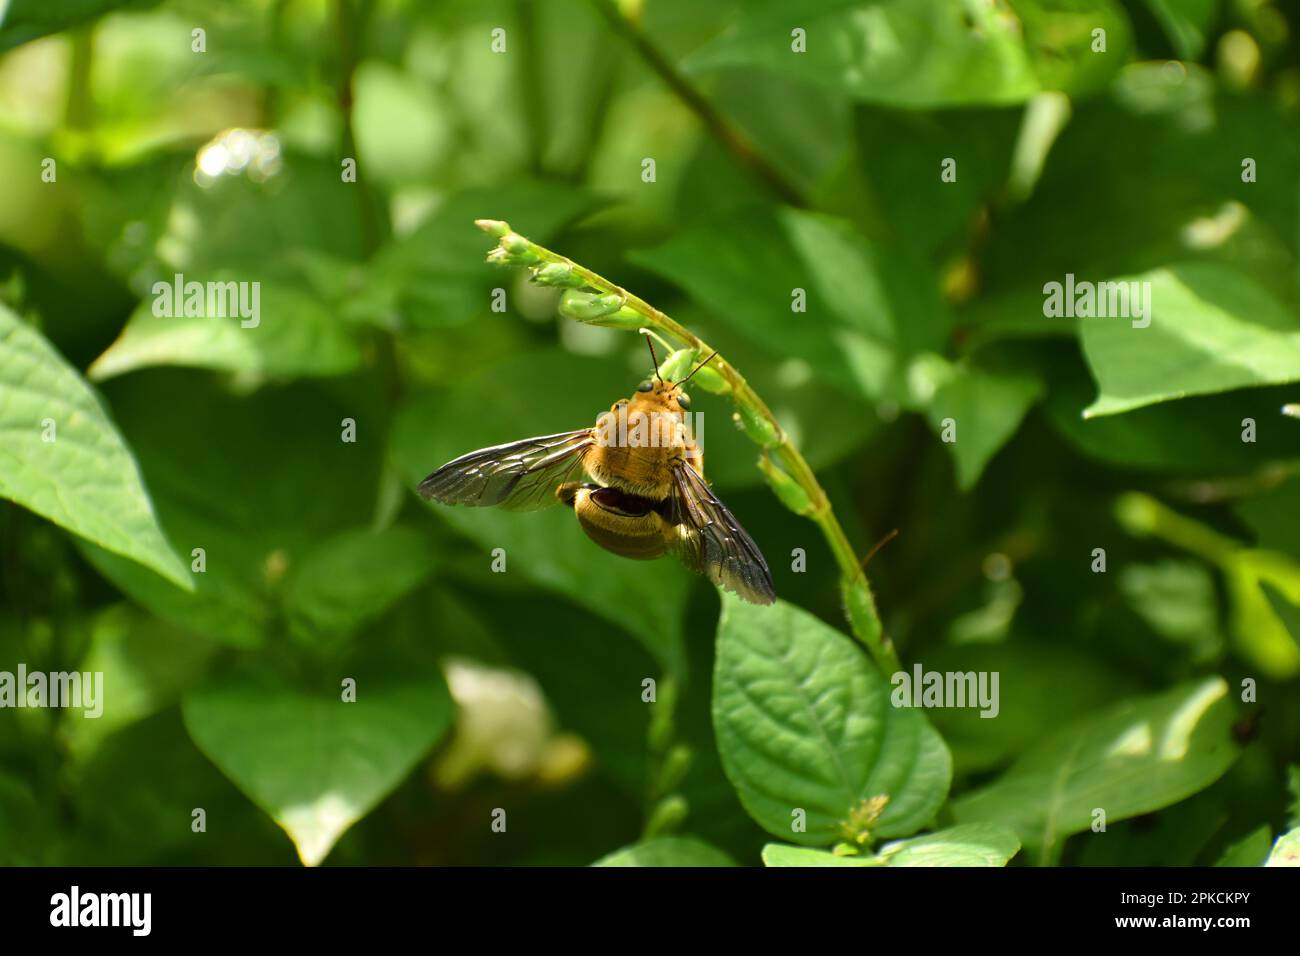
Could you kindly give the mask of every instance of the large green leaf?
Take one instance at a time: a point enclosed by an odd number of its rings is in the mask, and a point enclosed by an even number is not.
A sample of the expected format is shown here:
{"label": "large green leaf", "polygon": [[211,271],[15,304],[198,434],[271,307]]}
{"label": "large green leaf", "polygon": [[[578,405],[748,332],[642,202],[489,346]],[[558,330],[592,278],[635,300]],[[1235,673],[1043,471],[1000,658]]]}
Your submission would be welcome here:
{"label": "large green leaf", "polygon": [[[766,0],[752,5],[738,24],[687,59],[688,68],[699,70],[742,65],[762,67],[788,77],[824,86],[859,100],[911,108],[1023,102],[1044,88],[1085,90],[1097,87],[1124,61],[1129,32],[1126,17],[1115,4],[1069,0],[1020,0],[1002,5],[967,0],[884,0],[872,3],[861,0]],[[1108,32],[1107,54],[1092,53],[1092,30],[1099,27]],[[806,31],[806,50],[798,53],[792,49],[794,27]]]}
{"label": "large green leaf", "polygon": [[103,548],[149,568],[180,587],[193,589],[190,575],[164,537],[133,455],[94,392],[44,337],[0,305],[0,432],[0,497],[9,498]]}
{"label": "large green leaf", "polygon": [[1025,843],[1047,852],[1067,836],[1089,830],[1099,809],[1108,823],[1160,809],[1199,791],[1220,778],[1239,754],[1230,732],[1234,716],[1224,679],[1217,677],[1179,686],[1161,694],[1126,701],[1100,713],[1069,724],[1035,744],[1006,773],[987,786],[954,800],[952,810],[959,822],[997,822],[1013,828]]}
{"label": "large green leaf", "polygon": [[[727,596],[719,625],[714,687],[714,722],[718,748],[726,771],[748,812],[766,831],[801,844],[824,845],[865,831],[884,837],[908,835],[930,822],[945,799],[951,776],[951,758],[943,741],[919,710],[892,706],[889,686],[858,644],[801,609],[780,601],[768,608],[750,605]],[[888,798],[882,812],[865,827],[855,824],[872,798]],[[794,829],[804,811],[806,831]]]}
{"label": "large green leaf", "polygon": [[1084,416],[1106,415],[1190,395],[1221,392],[1243,387],[1281,384],[1300,380],[1300,320],[1254,281],[1229,268],[1207,263],[1184,263],[1123,280],[1150,283],[1150,326],[1136,328],[1128,318],[1085,318],[1080,322],[1083,350],[1100,390],[1098,396]]}
{"label": "large green leaf", "polygon": [[657,837],[616,851],[595,862],[592,866],[609,867],[726,867],[735,866],[734,861],[724,852],[696,838],[690,837]]}
{"label": "large green leaf", "polygon": [[[614,363],[582,359],[556,350],[517,355],[463,381],[452,394],[427,394],[410,400],[399,414],[393,431],[394,455],[411,488],[440,465],[472,450],[521,439],[591,426],[616,398],[631,394],[637,381]],[[506,581],[517,575],[563,595],[639,637],[663,665],[673,667],[681,662],[682,610],[693,576],[672,559],[649,562],[630,561],[602,550],[584,535],[571,510],[558,506],[538,512],[509,512],[496,508],[472,508],[432,504],[436,514],[489,551],[504,549]],[[484,567],[494,559],[484,554]]]}
{"label": "large green leaf", "polygon": [[[450,726],[454,705],[441,675],[434,667],[414,667],[408,660],[401,667],[369,673],[339,674],[327,684],[306,691],[267,679],[233,678],[187,695],[182,706],[186,727],[197,745],[243,792],[274,819],[292,839],[304,864],[314,866],[322,861],[341,835],[395,787]],[[342,701],[341,680],[350,677],[356,680],[356,701]]]}
{"label": "large green leaf", "polygon": [[[920,351],[941,348],[949,320],[934,275],[924,263],[894,249],[867,240],[841,219],[797,210],[757,208],[682,232],[661,246],[635,253],[631,258],[685,288],[700,303],[771,354],[803,359],[821,379],[854,395],[873,400],[904,396],[905,357]],[[806,293],[805,312],[792,311],[796,288]]]}
{"label": "large green leaf", "polygon": [[811,866],[816,867],[857,866],[930,867],[1003,867],[1020,850],[1020,842],[1015,833],[1005,826],[980,823],[960,825],[933,833],[888,843],[873,856],[842,856],[823,850],[769,843],[761,853],[765,864],[770,867]]}

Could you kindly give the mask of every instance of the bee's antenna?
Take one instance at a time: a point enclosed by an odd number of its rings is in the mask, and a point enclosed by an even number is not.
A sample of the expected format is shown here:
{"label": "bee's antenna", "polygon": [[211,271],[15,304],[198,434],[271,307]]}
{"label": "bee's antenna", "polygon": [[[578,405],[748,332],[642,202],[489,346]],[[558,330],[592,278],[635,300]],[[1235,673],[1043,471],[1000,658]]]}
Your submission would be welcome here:
{"label": "bee's antenna", "polygon": [[651,336],[647,332],[646,339],[652,358],[655,377],[659,379],[661,386],[665,384],[658,371],[659,365]]}
{"label": "bee's antenna", "polygon": [[679,387],[689,381],[691,377],[716,356],[718,353],[716,350],[701,362],[683,379],[677,383],[676,383]]}

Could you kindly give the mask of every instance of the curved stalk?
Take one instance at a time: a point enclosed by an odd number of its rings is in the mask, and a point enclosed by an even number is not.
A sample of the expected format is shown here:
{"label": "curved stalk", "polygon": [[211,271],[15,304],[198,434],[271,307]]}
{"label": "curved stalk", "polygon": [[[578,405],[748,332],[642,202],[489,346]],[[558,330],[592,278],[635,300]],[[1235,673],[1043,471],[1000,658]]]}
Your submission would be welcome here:
{"label": "curved stalk", "polygon": [[[839,568],[845,613],[852,632],[870,653],[880,669],[887,677],[901,669],[895,648],[885,635],[866,574],[813,471],[766,404],[721,352],[708,364],[724,378],[746,433],[764,449],[759,468],[785,504],[810,519],[821,529]],[[514,232],[506,222],[479,219],[475,224],[498,240],[498,246],[488,256],[490,262],[528,267],[539,283],[574,289],[590,289],[599,295],[594,301],[596,309],[582,321],[628,329],[644,326],[703,355],[716,351],[707,342],[657,308],[600,275]],[[769,452],[780,461],[783,471],[779,471],[768,459]],[[789,481],[797,488],[792,495]]]}

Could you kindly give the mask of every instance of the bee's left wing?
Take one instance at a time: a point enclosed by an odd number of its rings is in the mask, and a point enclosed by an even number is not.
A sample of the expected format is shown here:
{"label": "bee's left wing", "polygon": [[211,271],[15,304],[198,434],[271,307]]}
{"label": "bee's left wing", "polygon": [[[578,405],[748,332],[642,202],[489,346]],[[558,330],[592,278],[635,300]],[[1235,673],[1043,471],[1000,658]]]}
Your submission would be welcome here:
{"label": "bee's left wing", "polygon": [[444,503],[477,506],[499,505],[510,510],[534,510],[557,502],[555,488],[582,473],[585,455],[594,441],[592,428],[582,430],[532,438],[477,450],[445,464],[423,480],[418,489],[421,495]]}
{"label": "bee's left wing", "polygon": [[704,575],[720,587],[732,591],[751,603],[770,604],[776,599],[770,572],[761,551],[728,509],[712,492],[705,480],[688,464],[673,467],[674,488],[669,498],[666,519],[675,526],[676,536],[672,549],[688,567]]}

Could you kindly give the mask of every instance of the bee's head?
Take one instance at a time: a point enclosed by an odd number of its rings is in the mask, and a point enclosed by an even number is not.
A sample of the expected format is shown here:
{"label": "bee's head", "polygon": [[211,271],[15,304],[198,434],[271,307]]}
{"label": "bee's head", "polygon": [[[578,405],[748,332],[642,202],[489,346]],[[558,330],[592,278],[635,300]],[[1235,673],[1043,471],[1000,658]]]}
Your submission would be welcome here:
{"label": "bee's head", "polygon": [[716,355],[716,351],[700,362],[683,378],[676,382],[664,380],[659,371],[660,365],[656,355],[652,338],[647,333],[646,337],[652,360],[652,375],[640,384],[631,399],[633,403],[653,405],[672,412],[685,412],[690,410],[690,397],[682,388],[694,374]]}
{"label": "bee's head", "polygon": [[673,412],[690,410],[690,397],[681,387],[681,383],[673,383],[656,377],[642,381],[630,400],[634,403],[654,405],[661,409]]}

